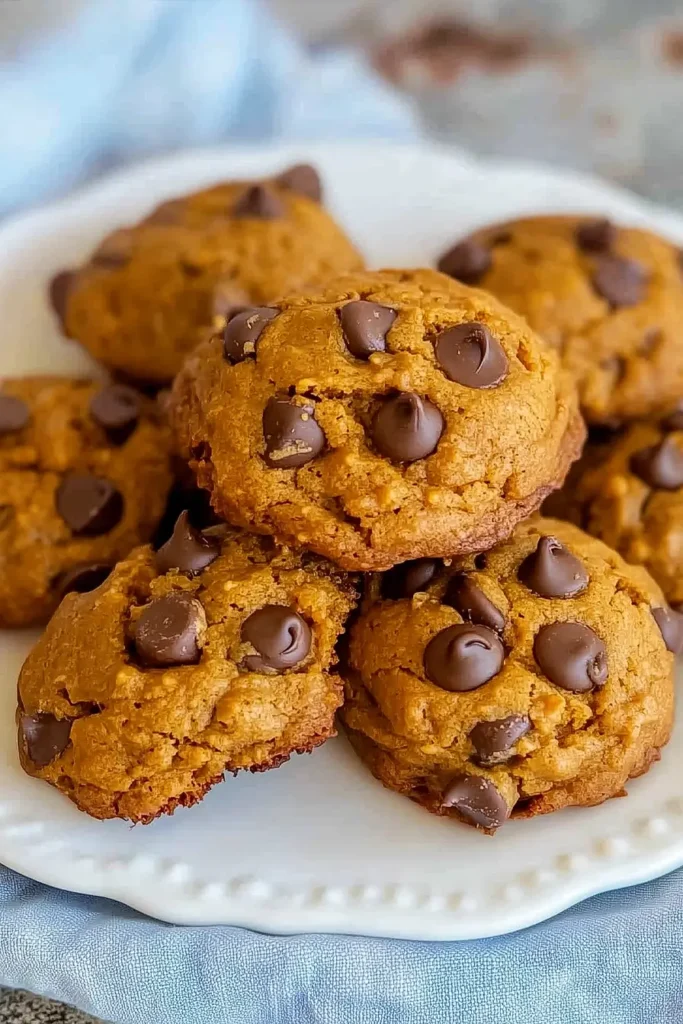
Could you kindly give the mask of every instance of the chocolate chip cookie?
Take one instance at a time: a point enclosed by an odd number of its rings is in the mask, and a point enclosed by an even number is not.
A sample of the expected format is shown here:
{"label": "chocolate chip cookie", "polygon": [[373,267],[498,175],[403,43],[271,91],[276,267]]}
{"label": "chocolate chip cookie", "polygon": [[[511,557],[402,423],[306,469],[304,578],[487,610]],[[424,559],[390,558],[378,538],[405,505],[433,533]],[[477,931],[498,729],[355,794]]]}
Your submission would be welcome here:
{"label": "chocolate chip cookie", "polygon": [[87,590],[101,583],[117,560],[151,536],[162,515],[171,483],[170,429],[156,402],[127,387],[66,378],[35,377],[5,381],[0,387],[0,627],[18,627],[45,622],[68,590]]}
{"label": "chocolate chip cookie", "polygon": [[136,550],[93,592],[67,596],[23,667],[19,682],[19,751],[24,770],[55,785],[82,809],[97,818],[121,817],[140,823],[199,801],[226,770],[276,768],[295,751],[308,751],[334,734],[334,714],[342,699],[342,680],[333,672],[335,643],[356,598],[352,581],[321,560],[276,548],[270,539],[241,534],[222,526],[199,533],[183,512],[169,541],[155,553],[149,545]]}
{"label": "chocolate chip cookie", "polygon": [[438,814],[450,815],[491,832],[512,816],[527,817],[575,804],[592,805],[621,793],[628,778],[645,772],[669,738],[673,709],[673,652],[683,650],[683,618],[667,607],[659,589],[642,568],[630,566],[616,553],[570,524],[536,517],[518,526],[511,539],[485,554],[444,563],[424,560],[399,567],[372,582],[368,600],[350,635],[347,698],[341,715],[354,748],[379,780]]}
{"label": "chocolate chip cookie", "polygon": [[619,227],[606,219],[571,216],[541,216],[498,224],[476,232],[440,257],[439,268],[457,279],[487,289],[527,319],[530,325],[561,353],[563,363],[578,381],[583,412],[590,423],[617,423],[656,413],[683,394],[683,347],[680,343],[680,324],[683,317],[683,273],[679,248],[648,231]]}
{"label": "chocolate chip cookie", "polygon": [[617,549],[627,561],[645,566],[662,588],[670,603],[683,611],[683,408],[677,408],[657,420],[635,423],[606,443],[592,446],[578,465],[570,487],[554,496],[553,507],[565,516],[579,523],[590,533]]}
{"label": "chocolate chip cookie", "polygon": [[320,204],[320,182],[313,168],[300,165],[267,182],[229,182],[162,204],[139,224],[109,234],[81,269],[58,275],[51,284],[51,300],[67,335],[81,343],[98,361],[130,378],[154,384],[166,383],[176,374],[186,354],[202,339],[214,320],[222,320],[237,308],[266,304],[282,292],[321,282],[330,276],[362,267],[361,258],[341,229]]}
{"label": "chocolate chip cookie", "polygon": [[170,409],[181,447],[219,515],[234,523],[319,552],[348,569],[385,569],[412,556],[444,556],[483,549],[509,534],[516,523],[538,507],[543,497],[561,482],[585,437],[573,383],[558,367],[557,359],[521,320],[491,297],[430,270],[385,270],[341,277],[316,293],[295,295],[237,315],[190,357],[175,382]]}

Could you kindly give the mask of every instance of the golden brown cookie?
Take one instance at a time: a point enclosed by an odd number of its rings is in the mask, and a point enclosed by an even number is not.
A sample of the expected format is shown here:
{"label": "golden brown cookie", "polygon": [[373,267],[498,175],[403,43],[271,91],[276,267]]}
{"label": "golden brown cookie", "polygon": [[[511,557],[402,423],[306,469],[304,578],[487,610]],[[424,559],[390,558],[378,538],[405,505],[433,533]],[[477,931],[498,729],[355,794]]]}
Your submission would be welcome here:
{"label": "golden brown cookie", "polygon": [[162,516],[171,482],[170,430],[156,402],[127,387],[69,378],[35,377],[5,381],[0,387],[0,627],[17,627],[46,622],[66,592],[97,587],[117,560],[151,536]]}
{"label": "golden brown cookie", "polygon": [[296,751],[309,751],[334,733],[334,715],[342,696],[341,679],[329,670],[335,663],[335,642],[356,599],[351,581],[317,558],[277,549],[269,539],[236,533],[223,525],[200,534],[182,515],[169,542],[156,553],[149,546],[136,549],[95,592],[66,597],[23,667],[19,682],[19,750],[24,770],[55,785],[87,813],[99,818],[120,817],[142,822],[198,801],[226,770],[263,770],[277,766]]}
{"label": "golden brown cookie", "polygon": [[651,232],[617,226],[606,220],[573,216],[540,216],[493,225],[476,232],[443,255],[438,267],[459,280],[485,288],[527,319],[530,325],[561,353],[563,364],[577,379],[583,412],[590,423],[618,423],[658,412],[683,394],[683,347],[680,343],[680,324],[683,317],[683,274],[679,249]]}
{"label": "golden brown cookie", "polygon": [[347,694],[342,717],[354,748],[379,780],[436,813],[450,814],[486,830],[495,830],[511,815],[527,817],[573,804],[592,805],[622,793],[626,780],[647,770],[669,738],[673,711],[673,655],[667,648],[683,648],[683,618],[666,607],[659,589],[643,569],[627,565],[619,555],[570,524],[538,517],[521,524],[507,542],[484,554],[445,565],[424,560],[398,567],[374,581],[368,601],[350,634]]}
{"label": "golden brown cookie", "polygon": [[360,268],[363,261],[346,236],[319,202],[319,184],[312,168],[307,176],[300,166],[267,183],[229,182],[163,204],[139,224],[110,234],[81,269],[56,276],[51,287],[52,304],[63,322],[65,334],[81,343],[100,362],[132,379],[159,384],[169,381],[177,372],[185,355],[203,338],[213,322],[246,305],[264,305],[283,292],[322,282],[334,274]]}
{"label": "golden brown cookie", "polygon": [[509,534],[516,522],[536,509],[545,495],[562,481],[585,436],[572,381],[559,370],[556,358],[521,320],[485,293],[462,286],[435,272],[388,270],[341,277],[316,294],[294,295],[277,302],[266,318],[260,311],[242,314],[190,356],[174,387],[170,408],[181,446],[219,515],[234,523],[319,552],[347,569],[381,569],[414,556],[438,556],[481,550]]}
{"label": "golden brown cookie", "polygon": [[568,518],[579,523],[591,534],[618,550],[628,562],[645,566],[659,584],[670,603],[683,611],[683,411],[675,410],[659,420],[635,423],[607,444],[591,445],[585,457],[577,465],[577,471],[571,486],[553,496],[553,507]]}

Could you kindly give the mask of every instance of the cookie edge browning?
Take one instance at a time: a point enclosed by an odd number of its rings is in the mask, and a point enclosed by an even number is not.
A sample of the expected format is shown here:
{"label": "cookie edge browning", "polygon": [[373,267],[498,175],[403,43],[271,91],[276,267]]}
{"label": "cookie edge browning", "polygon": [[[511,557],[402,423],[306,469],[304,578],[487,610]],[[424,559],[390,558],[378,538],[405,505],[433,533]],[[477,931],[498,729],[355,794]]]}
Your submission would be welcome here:
{"label": "cookie edge browning", "polygon": [[[260,773],[281,767],[295,754],[303,754],[312,753],[316,748],[337,735],[335,724],[335,714],[343,702],[343,680],[337,676],[337,685],[333,688],[337,691],[338,702],[335,708],[330,710],[330,722],[328,727],[317,732],[305,743],[283,750],[274,750],[268,759],[253,765],[242,765],[232,761],[227,763],[224,772],[213,777],[192,791],[171,798],[153,814],[123,815],[116,812],[116,803],[112,801],[112,814],[99,813],[86,801],[77,799],[78,788],[68,793],[64,793],[79,810],[98,820],[106,820],[117,819],[129,821],[135,825],[146,825],[161,817],[173,815],[178,808],[189,808],[200,802],[214,786],[224,781],[226,773],[235,776],[241,771]],[[54,786],[44,777],[42,769],[35,770],[33,763],[27,756],[22,739],[21,723],[22,709],[18,707],[16,713],[18,748],[21,767],[26,774]]]}

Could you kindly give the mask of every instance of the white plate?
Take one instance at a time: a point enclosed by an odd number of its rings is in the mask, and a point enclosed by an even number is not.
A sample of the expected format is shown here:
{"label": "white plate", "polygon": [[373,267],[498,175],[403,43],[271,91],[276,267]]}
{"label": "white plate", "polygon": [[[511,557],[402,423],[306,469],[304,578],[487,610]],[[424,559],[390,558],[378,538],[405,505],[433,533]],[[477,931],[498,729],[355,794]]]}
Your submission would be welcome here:
{"label": "white plate", "polygon": [[[504,933],[538,922],[597,892],[650,879],[683,864],[683,732],[680,727],[659,764],[629,786],[629,797],[593,809],[569,810],[535,820],[508,823],[494,839],[432,815],[378,785],[359,764],[341,737],[310,756],[295,758],[277,771],[231,779],[216,787],[200,805],[145,827],[129,828],[123,821],[97,822],[84,815],[54,789],[21,773],[15,752],[15,677],[33,638],[25,633],[0,634],[0,657],[5,677],[0,706],[0,860],[27,875],[60,888],[114,898],[170,922],[239,924],[269,932],[331,931],[422,939],[466,939]],[[469,162],[440,147],[393,147],[377,145],[221,150],[182,156],[133,168],[53,207],[24,216],[0,229],[0,374],[83,371],[90,363],[77,347],[60,339],[45,301],[45,284],[54,272],[84,257],[105,231],[140,216],[160,200],[223,177],[261,174],[301,158],[313,159],[325,176],[331,205],[375,266],[428,264],[449,243],[478,223],[532,211],[568,210],[604,212],[627,222],[650,225],[683,242],[683,219],[597,181],[531,167]]]}

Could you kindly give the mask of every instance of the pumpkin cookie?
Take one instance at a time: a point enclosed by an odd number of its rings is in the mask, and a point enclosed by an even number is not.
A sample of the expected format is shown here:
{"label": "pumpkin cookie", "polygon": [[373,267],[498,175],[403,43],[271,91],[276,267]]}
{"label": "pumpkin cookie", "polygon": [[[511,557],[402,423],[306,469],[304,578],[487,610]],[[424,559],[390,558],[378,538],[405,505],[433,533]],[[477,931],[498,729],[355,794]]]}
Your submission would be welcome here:
{"label": "pumpkin cookie", "polygon": [[648,231],[615,226],[610,220],[569,216],[539,216],[490,226],[474,233],[442,256],[438,268],[459,280],[485,288],[527,319],[530,325],[561,353],[563,364],[577,379],[585,418],[592,423],[619,423],[658,412],[683,394],[683,347],[680,343],[680,324],[683,317],[683,274],[679,248]]}
{"label": "pumpkin cookie", "polygon": [[645,566],[662,588],[669,602],[683,612],[683,409],[676,409],[658,420],[635,423],[605,444],[591,445],[585,457],[577,465],[571,486],[553,496],[553,508],[568,518],[581,524],[586,531],[618,550],[628,562]]}
{"label": "pumpkin cookie", "polygon": [[346,236],[320,204],[320,184],[313,169],[299,166],[266,183],[229,182],[163,204],[137,225],[116,231],[104,240],[83,268],[58,275],[51,284],[51,300],[67,335],[81,343],[100,362],[131,379],[159,385],[173,378],[185,357],[206,334],[213,321],[224,319],[240,307],[266,304],[282,292],[321,282],[332,275],[362,267],[362,260]]}
{"label": "pumpkin cookie", "polygon": [[161,518],[172,481],[169,427],[156,402],[127,387],[66,378],[35,377],[5,381],[0,387],[0,627],[20,627],[45,622],[68,590],[87,590],[101,583],[117,560],[127,555],[132,548],[150,538]]}
{"label": "pumpkin cookie", "polygon": [[218,514],[231,522],[319,552],[348,569],[383,569],[412,556],[442,556],[484,549],[506,535],[563,480],[585,437],[572,381],[559,370],[556,358],[517,316],[486,294],[458,284],[431,270],[389,270],[341,277],[317,293],[290,296],[267,308],[243,312],[191,356],[175,383],[170,409],[181,446]]}
{"label": "pumpkin cookie", "polygon": [[334,714],[341,701],[342,683],[330,670],[335,661],[334,645],[356,598],[352,582],[320,560],[277,549],[270,540],[215,527],[203,533],[193,528],[184,512],[168,542],[155,553],[149,546],[136,549],[95,592],[67,596],[23,667],[19,682],[19,751],[24,770],[55,785],[87,813],[99,818],[121,817],[142,823],[198,801],[226,770],[248,769],[258,771],[277,766],[295,751],[309,751],[334,733]]}
{"label": "pumpkin cookie", "polygon": [[341,715],[354,748],[379,780],[436,813],[452,815],[485,830],[494,831],[511,816],[527,817],[573,804],[592,805],[622,793],[627,779],[646,771],[670,736],[673,710],[673,651],[683,648],[683,617],[668,609],[657,586],[643,569],[627,565],[619,555],[570,524],[537,517],[520,525],[508,541],[485,554],[447,564],[432,561],[412,562],[376,579],[350,636],[347,698]]}

